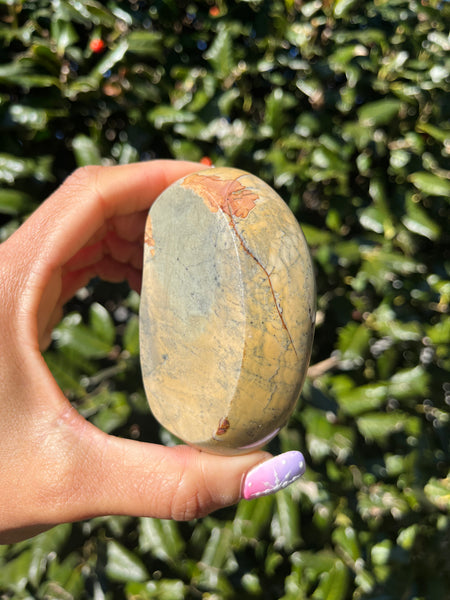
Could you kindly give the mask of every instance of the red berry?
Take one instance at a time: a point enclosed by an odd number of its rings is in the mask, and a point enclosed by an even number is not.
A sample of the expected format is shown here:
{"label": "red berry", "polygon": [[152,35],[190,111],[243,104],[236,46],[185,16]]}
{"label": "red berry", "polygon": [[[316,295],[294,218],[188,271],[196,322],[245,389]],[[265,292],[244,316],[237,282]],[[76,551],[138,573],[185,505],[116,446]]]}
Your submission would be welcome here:
{"label": "red berry", "polygon": [[103,51],[105,47],[105,44],[103,40],[99,38],[93,38],[90,42],[89,46],[92,52],[95,53],[99,53]]}
{"label": "red berry", "polygon": [[205,156],[201,158],[200,163],[207,166],[212,166],[213,162],[210,157],[206,156]]}
{"label": "red berry", "polygon": [[220,14],[220,10],[218,6],[214,5],[209,9],[209,13],[211,17],[218,17]]}

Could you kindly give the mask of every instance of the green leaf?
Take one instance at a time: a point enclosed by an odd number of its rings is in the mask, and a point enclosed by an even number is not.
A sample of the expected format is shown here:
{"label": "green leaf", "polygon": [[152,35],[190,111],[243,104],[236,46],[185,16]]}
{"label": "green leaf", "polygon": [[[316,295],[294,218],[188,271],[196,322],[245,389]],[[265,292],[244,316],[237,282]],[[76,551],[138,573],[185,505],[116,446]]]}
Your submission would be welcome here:
{"label": "green leaf", "polygon": [[294,96],[285,92],[280,88],[276,88],[270,93],[265,102],[265,109],[264,126],[267,126],[274,135],[275,131],[278,135],[281,129],[287,121],[286,111],[296,105],[296,100]]}
{"label": "green leaf", "polygon": [[37,131],[42,130],[47,126],[49,114],[47,110],[18,104],[12,104],[9,108],[9,116],[13,122]]}
{"label": "green leaf", "polygon": [[230,585],[226,577],[226,573],[236,562],[233,552],[232,543],[232,531],[228,524],[223,527],[214,526],[207,541],[200,561],[198,564],[200,571],[198,579],[196,577],[196,585],[207,589],[220,590],[224,592],[230,591]]}
{"label": "green leaf", "polygon": [[307,598],[306,593],[308,585],[302,572],[302,568],[298,566],[294,565],[289,575],[285,578],[284,585],[284,595],[279,598],[279,600],[297,600]]}
{"label": "green leaf", "polygon": [[409,510],[409,506],[404,494],[395,487],[397,486],[380,483],[372,484],[368,489],[361,490],[358,494],[358,510],[364,520],[375,523],[379,521],[384,515],[389,515],[395,519],[399,519],[406,515]]}
{"label": "green leaf", "polygon": [[[366,55],[367,51],[365,47],[360,44],[350,44],[337,49],[329,58],[329,62],[333,69],[339,72],[345,72],[347,66],[355,56]],[[341,4],[345,4],[342,1]]]}
{"label": "green leaf", "polygon": [[359,219],[362,226],[366,229],[372,231],[376,233],[384,233],[384,220],[383,215],[379,208],[375,206],[371,205],[364,209],[359,213]]}
{"label": "green leaf", "polygon": [[372,313],[373,320],[371,326],[382,335],[394,340],[405,341],[417,341],[423,338],[424,333],[423,326],[419,323],[415,321],[405,322],[396,319],[396,313],[387,301],[383,301]]}
{"label": "green leaf", "polygon": [[60,552],[69,539],[72,529],[72,524],[63,524],[39,535],[31,540],[27,540],[15,545],[15,549],[18,554],[16,558],[1,566],[0,571],[0,589],[13,591],[19,594],[28,587],[36,590],[45,574],[48,566],[55,558],[56,553]]}
{"label": "green leaf", "polygon": [[150,581],[144,584],[140,583],[130,582],[126,583],[126,598],[144,600],[185,600],[188,596],[188,587],[181,581],[166,579],[161,579],[154,581]]}
{"label": "green leaf", "polygon": [[56,41],[57,52],[59,55],[63,55],[67,48],[77,42],[79,37],[71,22],[60,19],[52,19],[51,24],[51,39]]}
{"label": "green leaf", "polygon": [[443,143],[450,138],[450,130],[437,127],[429,123],[420,122],[416,124],[416,131],[421,133],[425,133],[429,135],[438,141]]}
{"label": "green leaf", "polygon": [[299,512],[297,504],[292,497],[290,490],[282,490],[275,495],[276,503],[276,510],[271,525],[271,530],[274,542],[276,548],[285,550],[287,552],[292,551],[301,541]]}
{"label": "green leaf", "polygon": [[49,351],[44,354],[45,361],[53,376],[56,380],[59,386],[65,393],[69,394],[73,393],[81,396],[86,392],[80,381],[81,374],[75,366],[64,354]]}
{"label": "green leaf", "polygon": [[149,577],[147,570],[138,556],[114,540],[110,540],[107,544],[107,554],[106,573],[112,580],[126,583],[130,581],[139,582],[146,581]]}
{"label": "green leaf", "polygon": [[111,344],[99,339],[95,332],[81,322],[81,317],[74,312],[64,318],[60,325],[54,330],[53,337],[58,348],[71,351],[85,358],[101,358],[107,356],[112,348]]}
{"label": "green leaf", "polygon": [[404,549],[410,551],[415,543],[417,536],[420,530],[420,526],[416,523],[412,525],[401,530],[397,538],[397,544]]}
{"label": "green leaf", "polygon": [[272,517],[272,512],[274,501],[273,496],[267,496],[251,501],[241,501],[237,508],[235,517],[233,521],[233,536],[235,544],[239,545],[255,544],[269,525]]}
{"label": "green leaf", "polygon": [[315,600],[346,600],[350,581],[349,571],[342,561],[337,560],[329,572],[323,573],[318,586],[312,595],[311,598]]}
{"label": "green leaf", "polygon": [[184,550],[185,544],[179,531],[177,523],[173,521],[150,518],[141,518],[139,521],[139,547],[142,552],[151,552],[153,556],[159,560],[179,566],[178,560]]}
{"label": "green leaf", "polygon": [[0,213],[11,215],[20,215],[30,210],[33,206],[32,201],[29,195],[18,190],[10,189],[0,189]]}
{"label": "green leaf", "polygon": [[101,77],[94,74],[89,76],[83,77],[79,77],[72,82],[69,83],[64,89],[64,95],[71,101],[76,100],[80,95],[84,94],[88,94],[99,90],[101,82]]}
{"label": "green leaf", "polygon": [[116,333],[113,319],[105,307],[96,302],[90,305],[89,316],[90,326],[93,332],[97,335],[100,340],[104,341],[107,345],[112,345],[115,339]]}
{"label": "green leaf", "polygon": [[218,103],[221,113],[225,116],[229,116],[234,105],[236,101],[240,96],[238,89],[234,88],[230,88],[232,89],[226,91],[222,93],[218,101]]}
{"label": "green leaf", "polygon": [[47,581],[43,583],[40,588],[43,597],[51,599],[56,598],[64,600],[67,594],[71,595],[70,600],[81,597],[85,588],[85,580],[80,567],[80,558],[77,552],[73,552],[62,560],[55,559],[50,561],[47,572]]}
{"label": "green leaf", "polygon": [[330,171],[329,175],[340,176],[348,170],[348,163],[344,160],[343,160],[332,150],[321,145],[312,152],[311,159],[312,164],[321,169],[326,169]]}
{"label": "green leaf", "polygon": [[450,181],[436,175],[426,172],[415,172],[410,175],[409,179],[414,185],[418,189],[428,195],[437,196],[442,196],[450,199]]}
{"label": "green leaf", "polygon": [[331,232],[317,228],[311,225],[304,223],[302,223],[301,227],[307,241],[308,245],[312,247],[316,246],[327,245],[331,244],[334,239],[334,236]]}
{"label": "green leaf", "polygon": [[357,387],[349,391],[347,391],[339,395],[339,404],[345,414],[352,416],[356,416],[373,410],[377,408],[381,408],[385,403],[387,398],[388,387],[382,383],[375,383]]}
{"label": "green leaf", "polygon": [[169,106],[161,106],[153,109],[147,114],[147,118],[158,130],[171,125],[182,123],[192,123],[195,119],[195,115],[187,111],[181,111]]}
{"label": "green leaf", "polygon": [[129,51],[139,56],[152,57],[162,61],[164,55],[162,50],[163,46],[161,32],[137,30],[130,33],[130,34],[127,38]]}
{"label": "green leaf", "polygon": [[76,162],[78,166],[99,165],[101,164],[101,156],[98,147],[92,139],[82,134],[79,134],[71,140]]}
{"label": "green leaf", "polygon": [[333,9],[335,17],[339,18],[343,17],[355,7],[359,2],[359,0],[335,0]]}
{"label": "green leaf", "polygon": [[361,107],[358,111],[358,118],[361,125],[366,127],[369,126],[378,127],[390,123],[398,114],[402,104],[399,100],[391,98],[387,98],[368,103]]}
{"label": "green leaf", "polygon": [[92,423],[106,433],[110,433],[126,423],[131,410],[124,393],[120,392],[111,392],[104,390],[96,396],[90,397],[90,403],[85,403],[80,407],[80,411],[87,416],[90,407],[96,407],[96,413],[91,418]]}
{"label": "green leaf", "polygon": [[24,159],[10,154],[2,153],[0,155],[0,181],[2,181],[11,184],[17,179],[29,176],[33,174],[36,163],[29,159]]}
{"label": "green leaf", "polygon": [[434,325],[427,327],[427,335],[433,343],[437,345],[439,344],[448,345],[450,338],[450,316],[443,316],[439,322]]}
{"label": "green leaf", "polygon": [[14,559],[10,561],[0,569],[0,585],[3,589],[18,593],[19,594],[25,590],[28,584],[30,571],[33,560],[33,553],[31,549],[27,549],[22,552]]}
{"label": "green leaf", "polygon": [[131,316],[126,325],[123,337],[124,347],[125,350],[128,351],[131,356],[138,356],[140,351],[139,332],[139,318],[135,315]]}
{"label": "green leaf", "polygon": [[392,541],[387,539],[374,545],[371,550],[371,556],[372,564],[379,566],[388,564],[390,557],[392,551],[393,545]]}
{"label": "green leaf", "polygon": [[128,295],[124,302],[125,306],[131,310],[132,312],[137,313],[139,312],[140,300],[140,296],[136,291],[132,290],[131,290]]}
{"label": "green leaf", "polygon": [[83,23],[90,26],[95,25],[101,25],[105,27],[113,27],[115,23],[115,18],[112,13],[99,2],[95,0],[83,0],[83,2],[79,2],[76,0],[61,0],[61,2],[56,5],[58,8],[57,15],[59,15],[66,20],[75,20],[76,22]]}
{"label": "green leaf", "polygon": [[227,527],[223,528],[216,526],[211,531],[210,537],[207,542],[202,556],[201,561],[205,566],[216,569],[219,569],[224,567],[230,558],[232,551],[231,540],[232,542],[232,533],[231,528]]}
{"label": "green leaf", "polygon": [[45,69],[45,71],[52,74],[56,77],[59,77],[61,66],[60,57],[56,54],[55,49],[47,40],[40,40],[34,42],[31,47],[31,52],[29,56],[32,60],[37,72],[41,72],[41,69]]}
{"label": "green leaf", "polygon": [[0,65],[0,83],[16,85],[26,89],[29,88],[45,88],[53,86],[57,87],[61,86],[58,78],[53,76],[39,73],[36,69],[36,65],[29,59],[22,58],[22,59],[10,63],[5,65]]}
{"label": "green leaf", "polygon": [[320,460],[332,454],[333,454],[341,461],[345,460],[352,451],[354,440],[354,434],[351,428],[341,425],[336,424],[329,420],[324,412],[311,407],[305,407],[300,414],[300,418],[306,429],[306,440],[309,452],[315,460]]}
{"label": "green leaf", "polygon": [[422,397],[428,394],[428,388],[430,376],[422,366],[418,366],[410,369],[401,370],[394,374],[389,381],[388,386],[388,394],[398,399],[407,398]]}
{"label": "green leaf", "polygon": [[402,221],[407,228],[412,232],[425,237],[433,241],[439,239],[441,232],[440,226],[432,220],[424,210],[416,203],[415,203],[409,198],[406,206],[407,214],[403,216]]}
{"label": "green leaf", "polygon": [[382,226],[382,231],[387,239],[392,239],[395,235],[396,231],[394,226],[393,217],[391,212],[389,199],[382,176],[378,175],[372,177],[369,186],[369,193],[375,203],[373,207],[375,210]]}
{"label": "green leaf", "polygon": [[371,335],[370,330],[363,324],[359,324],[351,322],[339,331],[339,337],[338,348],[341,354],[341,360],[348,361],[349,367],[353,365],[360,365],[364,357],[368,350],[368,346]]}
{"label": "green leaf", "polygon": [[441,510],[449,512],[450,510],[450,475],[443,479],[431,478],[425,486],[424,490],[428,499]]}
{"label": "green leaf", "polygon": [[219,78],[222,79],[230,75],[235,63],[234,61],[232,39],[231,34],[227,27],[221,27],[218,32],[210,48],[205,52],[204,56],[211,64]]}
{"label": "green leaf", "polygon": [[355,565],[361,557],[361,550],[355,529],[349,526],[347,527],[339,527],[334,530],[332,535],[332,539],[340,554],[344,560],[351,568],[355,568]]}
{"label": "green leaf", "polygon": [[313,581],[316,581],[319,576],[330,571],[339,559],[333,551],[329,549],[322,549],[317,551],[308,551],[303,550],[292,554],[291,558],[293,565],[301,568],[303,572],[303,576],[308,578]]}
{"label": "green leaf", "polygon": [[376,442],[382,445],[386,445],[389,441],[389,437],[391,434],[405,430],[405,428],[412,427],[415,421],[414,417],[410,417],[399,411],[391,413],[382,413],[374,412],[361,416],[356,419],[357,425],[359,430],[367,442]]}
{"label": "green leaf", "polygon": [[379,248],[375,248],[371,250],[363,250],[362,253],[363,257],[367,262],[371,263],[378,274],[378,277],[385,277],[386,273],[397,273],[403,275],[407,275],[423,271],[423,266],[413,258],[400,253],[401,252],[393,252]]}
{"label": "green leaf", "polygon": [[47,566],[53,557],[53,554],[59,552],[67,542],[72,532],[72,524],[62,524],[39,535],[30,542],[33,550],[33,556],[29,572],[29,580],[32,585],[37,588],[47,569]]}
{"label": "green leaf", "polygon": [[98,63],[91,73],[90,76],[96,79],[100,76],[105,75],[108,71],[113,69],[124,57],[128,49],[128,41],[125,39],[117,43],[116,47],[106,53],[104,56]]}

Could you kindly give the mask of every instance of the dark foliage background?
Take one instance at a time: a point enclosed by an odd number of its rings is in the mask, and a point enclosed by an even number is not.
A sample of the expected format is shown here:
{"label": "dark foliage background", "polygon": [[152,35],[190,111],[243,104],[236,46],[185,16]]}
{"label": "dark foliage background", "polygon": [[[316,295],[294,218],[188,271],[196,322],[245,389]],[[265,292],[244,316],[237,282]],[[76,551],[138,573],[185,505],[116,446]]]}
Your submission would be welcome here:
{"label": "dark foliage background", "polygon": [[[450,4],[436,0],[299,0],[193,1],[0,0],[0,240],[4,240],[77,165],[125,163],[162,156],[198,160],[207,155],[218,165],[241,166],[266,180],[285,198],[303,226],[316,265],[318,292],[318,321],[312,361],[330,367],[312,371],[290,423],[270,448],[273,452],[301,448],[309,465],[305,478],[276,496],[258,499],[187,525],[150,519],[104,518],[56,528],[32,540],[0,548],[0,598],[191,599],[301,599],[444,600],[450,598],[449,378],[450,302],[449,202],[450,193],[449,56]],[[150,416],[141,385],[138,350],[138,297],[124,285],[109,286],[95,281],[72,301],[45,357],[58,382],[83,415],[108,432],[137,439],[173,442]],[[101,38],[105,48],[92,50],[89,42]]]}

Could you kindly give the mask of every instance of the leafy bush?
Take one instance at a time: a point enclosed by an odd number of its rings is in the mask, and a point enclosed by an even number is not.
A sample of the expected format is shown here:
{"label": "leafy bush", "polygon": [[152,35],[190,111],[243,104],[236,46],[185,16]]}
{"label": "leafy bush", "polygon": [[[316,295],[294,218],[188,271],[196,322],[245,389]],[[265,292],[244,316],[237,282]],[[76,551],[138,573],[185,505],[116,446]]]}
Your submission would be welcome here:
{"label": "leafy bush", "polygon": [[[443,600],[450,597],[449,358],[450,257],[449,253],[450,139],[448,89],[450,4],[436,0],[311,0],[257,0],[218,2],[160,0],[156,2],[5,0],[0,3],[0,118],[2,132],[0,158],[0,240],[4,240],[77,165],[123,163],[160,157],[198,159],[208,155],[215,164],[244,167],[274,186],[294,210],[308,239],[317,271],[318,319],[311,374],[290,424],[270,446],[273,452],[302,448],[309,466],[304,478],[278,495],[247,502],[193,523],[110,517],[59,527],[32,540],[0,548],[0,588],[3,598],[260,598],[338,600],[347,598]],[[149,415],[139,373],[137,313],[139,298],[125,287],[93,282],[72,301],[45,358],[64,391],[82,413],[104,430],[123,436],[172,442]]]}

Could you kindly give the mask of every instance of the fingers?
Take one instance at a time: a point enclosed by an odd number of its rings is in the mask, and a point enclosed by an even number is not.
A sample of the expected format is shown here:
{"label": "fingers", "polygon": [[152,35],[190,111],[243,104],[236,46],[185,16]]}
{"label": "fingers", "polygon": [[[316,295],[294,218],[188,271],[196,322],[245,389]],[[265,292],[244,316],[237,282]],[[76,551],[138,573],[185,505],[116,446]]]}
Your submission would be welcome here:
{"label": "fingers", "polygon": [[[82,248],[93,243],[99,238],[103,238],[109,229],[113,229],[120,238],[131,243],[142,237],[145,221],[145,214],[156,197],[170,184],[184,175],[200,168],[198,164],[179,161],[163,160],[110,167],[85,167],[76,171],[49,199],[45,201],[7,241],[2,248],[2,253],[8,262],[14,263],[14,278],[25,287],[43,291],[51,275],[74,257]],[[117,249],[116,257],[121,253]]]}
{"label": "fingers", "polygon": [[[91,243],[80,249],[65,265],[64,271],[68,272],[77,270],[94,265],[106,256],[119,263],[128,264],[137,269],[141,269],[143,261],[142,252],[142,238],[137,242],[131,242],[121,237],[114,231],[107,231],[99,241]],[[145,221],[145,217],[142,217],[142,225]],[[141,229],[143,232],[143,225]]]}
{"label": "fingers", "polygon": [[[46,201],[26,221],[0,248],[1,262],[5,267],[3,277],[17,314],[22,315],[20,324],[13,323],[14,331],[21,330],[28,339],[39,339],[41,348],[47,343],[50,326],[54,322],[53,315],[59,314],[62,303],[70,298],[77,289],[96,276],[115,282],[127,279],[133,289],[139,289],[142,258],[142,243],[146,212],[158,195],[170,184],[184,175],[202,167],[195,163],[168,160],[109,167],[86,167],[77,171]],[[36,332],[36,315],[39,315],[39,326]],[[67,278],[67,270],[73,271]]]}
{"label": "fingers", "polygon": [[[170,184],[184,175],[200,168],[197,163],[163,160],[110,167],[85,167],[76,171],[54,194],[35,211],[17,233],[20,241],[32,246],[32,256],[45,256],[52,264],[52,268],[63,265],[97,233],[109,219],[141,213],[148,208],[160,193]],[[122,225],[124,231],[133,224],[133,219],[128,219]]]}

